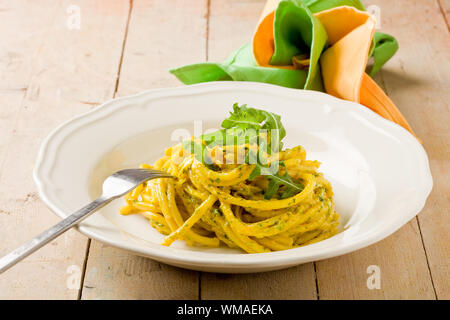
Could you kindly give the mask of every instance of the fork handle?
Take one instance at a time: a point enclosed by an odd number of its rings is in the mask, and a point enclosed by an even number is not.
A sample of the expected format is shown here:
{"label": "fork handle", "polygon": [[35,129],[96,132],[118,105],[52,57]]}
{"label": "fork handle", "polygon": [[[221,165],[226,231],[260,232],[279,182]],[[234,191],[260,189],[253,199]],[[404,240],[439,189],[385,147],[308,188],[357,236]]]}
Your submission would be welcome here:
{"label": "fork handle", "polygon": [[70,215],[49,229],[43,232],[0,259],[0,274],[8,269],[54,239],[86,218],[94,212],[113,200],[115,198],[107,198],[102,196]]}

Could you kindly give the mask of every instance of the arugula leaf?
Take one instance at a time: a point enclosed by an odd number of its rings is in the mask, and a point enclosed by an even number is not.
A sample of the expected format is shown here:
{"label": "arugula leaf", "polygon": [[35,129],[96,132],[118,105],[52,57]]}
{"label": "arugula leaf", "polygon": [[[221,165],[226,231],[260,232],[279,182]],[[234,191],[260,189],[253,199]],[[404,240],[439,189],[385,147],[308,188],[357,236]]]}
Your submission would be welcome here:
{"label": "arugula leaf", "polygon": [[264,195],[266,199],[270,199],[281,192],[280,198],[287,198],[303,190],[303,185],[293,182],[287,171],[282,176],[279,171],[280,165],[285,166],[283,162],[277,161],[273,161],[269,164],[263,151],[268,153],[281,151],[282,145],[282,140],[286,135],[286,131],[281,122],[281,116],[267,111],[248,107],[245,105],[239,106],[236,102],[229,117],[222,122],[223,129],[207,134],[202,135],[198,138],[204,143],[200,143],[193,139],[189,140],[183,141],[183,147],[196,157],[195,158],[213,170],[216,170],[208,153],[208,149],[217,146],[250,144],[249,145],[258,144],[258,153],[248,150],[245,156],[245,163],[250,164],[255,166],[249,177],[250,182],[258,176],[265,176],[269,181],[268,188]]}
{"label": "arugula leaf", "polygon": [[222,122],[222,127],[228,130],[239,129],[246,131],[254,131],[253,136],[259,136],[262,132],[270,134],[270,150],[275,151],[279,151],[282,147],[281,141],[286,135],[286,131],[281,122],[281,118],[279,115],[263,110],[248,107],[245,105],[239,106],[236,102],[233,106],[233,111],[230,113],[230,117],[226,119]]}
{"label": "arugula leaf", "polygon": [[284,192],[280,195],[282,199],[290,197],[302,191],[303,187],[301,184],[293,182],[287,171],[287,169],[283,175],[280,174],[279,168],[280,166],[285,167],[284,161],[279,161],[275,163],[272,163],[270,167],[267,162],[256,155],[253,151],[249,151],[246,158],[246,163],[255,164],[255,167],[251,173],[249,177],[249,181],[253,180],[259,176],[264,176],[269,180],[269,184],[267,189],[264,194],[265,199],[269,200],[278,193],[280,187],[284,186]]}
{"label": "arugula leaf", "polygon": [[230,114],[230,117],[222,121],[222,128],[230,129],[236,127],[243,129],[254,128],[252,129],[258,130],[262,128],[262,124],[266,118],[266,111],[254,109],[255,108],[248,108],[245,104],[240,107],[236,102],[233,106],[233,110]]}
{"label": "arugula leaf", "polygon": [[212,148],[216,146],[235,145],[248,144],[252,145],[258,143],[258,136],[256,131],[252,129],[230,128],[232,129],[224,129],[200,136],[200,139],[204,141],[209,148]]}
{"label": "arugula leaf", "polygon": [[[245,105],[240,106],[236,102],[229,117],[222,122],[223,129],[203,135],[199,137],[209,148],[213,148],[214,146],[235,145],[247,144],[251,145],[256,144],[261,147],[269,147],[266,151],[270,154],[273,152],[278,152],[282,147],[282,140],[286,135],[286,131],[281,122],[281,116],[266,111],[248,107]],[[270,140],[269,144],[266,140]]]}
{"label": "arugula leaf", "polygon": [[260,164],[262,163],[257,163],[256,162],[255,167],[250,174],[249,179],[249,181],[251,181],[255,179],[256,177],[261,176],[265,176],[267,177],[276,174],[278,171],[278,163],[276,163],[274,167],[269,167],[268,165]]}
{"label": "arugula leaf", "polygon": [[[277,194],[281,186],[285,186],[284,192],[280,195],[282,199],[290,197],[302,191],[303,187],[301,184],[293,182],[293,181],[286,170],[282,176],[279,171],[275,174],[270,174],[266,175],[266,178],[269,179],[269,184],[267,189],[264,194],[264,199],[270,200],[273,196]],[[283,162],[279,162],[279,165],[285,166]]]}

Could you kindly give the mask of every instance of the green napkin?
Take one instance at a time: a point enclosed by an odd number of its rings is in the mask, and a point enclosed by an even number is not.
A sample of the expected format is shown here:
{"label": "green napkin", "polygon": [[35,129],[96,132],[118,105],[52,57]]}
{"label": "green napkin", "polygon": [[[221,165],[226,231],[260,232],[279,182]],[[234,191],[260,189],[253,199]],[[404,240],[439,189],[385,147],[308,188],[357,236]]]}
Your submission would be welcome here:
{"label": "green napkin", "polygon": [[379,32],[375,32],[374,37],[375,45],[372,54],[374,61],[373,65],[369,73],[369,75],[373,77],[390,58],[395,54],[398,49],[398,43],[394,37],[390,35],[383,33]]}
{"label": "green napkin", "polygon": [[315,13],[341,6],[350,6],[362,11],[366,11],[364,6],[360,0],[303,0],[302,2],[308,7],[311,12]]}
{"label": "green napkin", "polygon": [[317,90],[323,90],[318,61],[327,41],[326,31],[318,19],[314,17],[310,10],[299,1],[281,1],[275,13],[274,32],[275,53],[271,60],[274,65],[292,65],[292,56],[302,53],[307,53],[311,58],[309,69],[293,70],[258,66],[254,59],[251,45],[247,44],[236,51],[223,63],[202,63],[190,65],[170,70],[179,80],[186,84],[192,84],[201,82],[225,80],[262,82],[293,88]]}
{"label": "green napkin", "polygon": [[300,1],[281,1],[278,6],[275,12],[274,25],[274,53],[271,59],[270,64],[275,66],[280,65],[292,65],[292,57],[297,55],[308,54],[310,61],[307,78],[303,88],[323,91],[322,81],[319,64],[319,59],[322,52],[327,43],[327,34],[325,29],[321,23],[305,5]]}
{"label": "green napkin", "polygon": [[253,57],[252,49],[250,44],[246,44],[230,55],[230,57],[223,63],[203,63],[193,64],[169,70],[169,71],[185,84],[193,84],[202,82],[231,80],[238,81],[244,81],[263,82],[293,88],[304,88],[308,74],[307,70],[293,70],[263,67],[258,67]]}
{"label": "green napkin", "polygon": [[[270,63],[275,66],[274,68],[258,66],[253,56],[251,44],[246,44],[234,52],[222,63],[198,63],[168,70],[185,84],[192,84],[213,81],[244,81],[263,82],[293,88],[323,91],[320,67],[318,62],[321,54],[327,45],[327,36],[324,28],[318,19],[314,17],[313,13],[344,5],[352,6],[360,10],[365,10],[360,0],[282,0],[275,11],[274,28],[274,42],[275,50]],[[395,53],[398,47],[396,40],[391,36],[379,32],[375,33],[371,54],[374,58],[374,64],[369,75],[375,74]],[[276,68],[276,66],[292,65],[292,56],[306,53],[310,58],[309,69],[295,70]]]}

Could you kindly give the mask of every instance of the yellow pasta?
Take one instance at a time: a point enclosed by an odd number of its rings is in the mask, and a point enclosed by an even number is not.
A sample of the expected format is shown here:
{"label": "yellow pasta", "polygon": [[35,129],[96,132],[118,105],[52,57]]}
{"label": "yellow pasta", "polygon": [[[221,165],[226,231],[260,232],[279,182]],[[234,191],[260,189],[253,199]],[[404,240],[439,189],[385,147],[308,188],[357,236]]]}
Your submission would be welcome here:
{"label": "yellow pasta", "polygon": [[241,150],[249,150],[255,147],[246,145],[215,147],[208,150],[210,156],[215,159],[214,170],[196,159],[194,155],[185,151],[181,143],[166,150],[165,155],[152,166],[143,163],[142,168],[153,168],[165,171],[177,178],[151,180],[132,191],[125,198],[127,205],[120,209],[121,214],[141,214],[150,221],[150,225],[166,236],[162,244],[168,246],[177,240],[184,240],[188,245],[198,246],[217,247],[221,245],[241,249],[248,253],[258,253],[289,249],[320,241],[335,235],[338,231],[339,215],[335,212],[331,185],[318,170],[320,162],[306,160],[306,151],[301,147],[287,149],[271,156],[283,161],[284,166],[281,170],[288,173],[294,182],[302,186],[301,191],[285,198],[279,195],[268,200],[263,197],[269,181],[262,175],[250,181],[249,177],[255,165],[251,164],[228,164],[226,160],[235,157],[229,154]]}

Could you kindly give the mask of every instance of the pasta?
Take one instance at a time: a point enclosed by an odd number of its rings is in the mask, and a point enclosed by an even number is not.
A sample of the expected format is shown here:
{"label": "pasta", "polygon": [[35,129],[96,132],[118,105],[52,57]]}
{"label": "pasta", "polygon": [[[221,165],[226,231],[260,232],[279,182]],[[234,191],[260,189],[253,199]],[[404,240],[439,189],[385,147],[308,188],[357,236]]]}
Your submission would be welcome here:
{"label": "pasta", "polygon": [[148,181],[127,194],[125,198],[127,205],[120,209],[121,215],[141,214],[150,221],[151,226],[166,236],[162,244],[168,246],[176,240],[184,240],[188,245],[197,246],[216,247],[223,245],[234,248],[239,248],[248,253],[259,253],[289,249],[310,244],[331,237],[337,233],[339,217],[334,208],[333,192],[330,184],[318,170],[320,163],[316,161],[306,160],[306,152],[301,146],[284,150],[270,156],[268,160],[276,158],[281,162],[278,177],[290,176],[290,180],[301,190],[294,194],[288,194],[288,185],[282,185],[270,200],[265,197],[271,181],[265,175],[250,178],[257,164],[229,164],[226,159],[235,156],[238,150],[246,152],[259,146],[246,144],[208,148],[208,155],[215,159],[213,168],[199,161],[194,154],[187,152],[181,143],[167,149],[164,156],[155,162],[153,166],[144,163],[141,168],[152,168],[165,171],[176,177],[176,179],[159,179]]}

